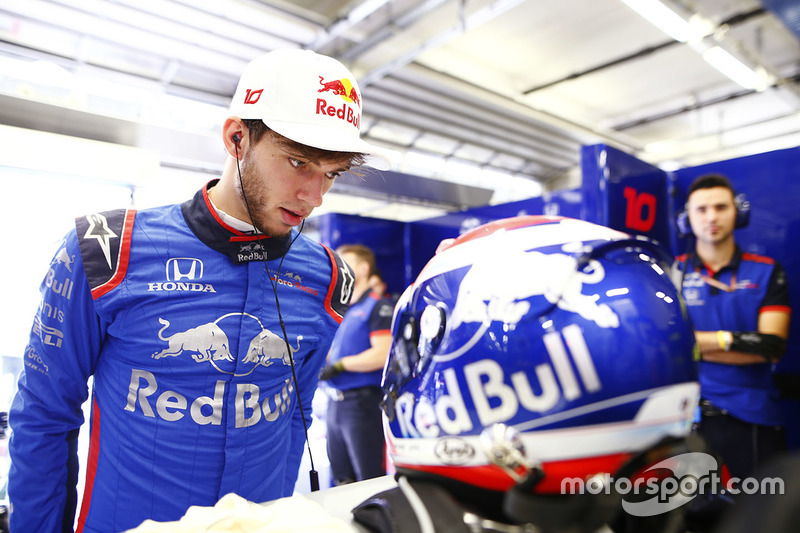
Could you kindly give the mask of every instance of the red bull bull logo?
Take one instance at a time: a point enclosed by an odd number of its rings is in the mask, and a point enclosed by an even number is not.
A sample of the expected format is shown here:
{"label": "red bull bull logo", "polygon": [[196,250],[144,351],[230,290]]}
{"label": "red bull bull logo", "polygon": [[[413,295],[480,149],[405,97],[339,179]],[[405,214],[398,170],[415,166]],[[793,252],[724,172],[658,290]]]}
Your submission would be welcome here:
{"label": "red bull bull logo", "polygon": [[[224,402],[235,394],[234,405],[235,427],[240,428],[251,426],[262,420],[272,422],[289,411],[294,389],[290,371],[282,368],[291,365],[295,352],[300,349],[302,336],[297,336],[294,347],[288,346],[284,339],[264,327],[258,318],[247,313],[228,313],[210,322],[187,328],[174,328],[168,319],[158,318],[162,328],[157,332],[158,339],[167,345],[151,354],[151,359],[184,359],[189,364],[209,364],[222,374],[240,377],[249,376],[256,368],[276,366],[279,370],[273,371],[275,378],[266,381],[279,384],[265,392],[255,383],[232,382],[229,377],[216,381],[212,391],[190,397],[185,390],[171,390],[159,384],[157,374],[149,370],[132,368],[125,410],[168,421],[178,421],[187,416],[198,425],[221,425],[223,417]],[[242,338],[237,353],[236,344],[231,345],[230,338]],[[235,391],[226,391],[228,386],[236,386]],[[175,363],[167,363],[172,369]]]}
{"label": "red bull bull logo", "polygon": [[293,348],[286,343],[283,338],[275,334],[268,329],[264,329],[262,332],[251,340],[249,345],[247,354],[244,359],[244,363],[254,363],[266,367],[271,365],[277,361],[287,366],[291,365],[291,362],[294,352],[298,350],[300,341],[303,336],[297,336],[297,347]]}
{"label": "red bull bull logo", "polygon": [[316,114],[334,117],[352,124],[358,129],[360,125],[360,115],[361,101],[357,89],[349,79],[345,78],[338,80],[325,81],[323,77],[319,76],[321,88],[317,90],[319,93],[330,92],[334,95],[339,96],[344,102],[340,105],[330,103],[323,98],[318,98],[316,106]]}
{"label": "red bull bull logo", "polygon": [[349,103],[354,103],[359,107],[361,107],[360,98],[356,89],[352,82],[346,78],[325,82],[323,77],[319,76],[321,88],[317,92],[331,92],[335,95],[341,96],[343,100]]}
{"label": "red bull bull logo", "polygon": [[601,327],[619,327],[619,318],[607,304],[597,304],[595,295],[583,293],[584,286],[598,283],[604,279],[605,273],[601,263],[595,260],[590,261],[588,271],[578,270],[577,259],[568,254],[552,253],[548,254],[535,251],[528,252],[519,250],[498,250],[498,254],[476,262],[462,281],[452,319],[453,328],[464,322],[484,322],[488,319],[517,324],[530,307],[526,299],[541,295],[560,308],[578,314],[584,318],[595,322]]}
{"label": "red bull bull logo", "polygon": [[62,247],[58,252],[55,257],[55,263],[62,263],[69,272],[72,272],[72,266],[75,260],[75,256],[74,254],[70,256],[67,252],[66,247]]}
{"label": "red bull bull logo", "polygon": [[[197,363],[209,363],[221,373],[239,376],[250,375],[258,366],[267,367],[279,362],[288,367],[296,351],[300,349],[301,336],[297,336],[295,347],[288,346],[284,339],[263,326],[258,318],[247,313],[227,313],[214,321],[165,335],[166,330],[171,327],[170,321],[159,317],[159,322],[162,326],[158,333],[159,340],[166,342],[167,346],[151,354],[152,359],[161,359],[187,356]],[[245,331],[250,331],[251,337],[245,353],[239,358],[233,353],[229,337],[224,331],[228,324],[236,329],[234,335],[239,339]]]}
{"label": "red bull bull logo", "polygon": [[168,347],[152,354],[152,358],[159,359],[166,357],[174,357],[185,354],[189,355],[197,362],[216,360],[234,361],[234,358],[229,349],[229,341],[225,333],[215,322],[201,325],[184,331],[178,332],[168,337],[164,337],[163,333],[170,325],[170,321],[159,318],[159,322],[164,326],[158,332],[159,339],[168,343]]}

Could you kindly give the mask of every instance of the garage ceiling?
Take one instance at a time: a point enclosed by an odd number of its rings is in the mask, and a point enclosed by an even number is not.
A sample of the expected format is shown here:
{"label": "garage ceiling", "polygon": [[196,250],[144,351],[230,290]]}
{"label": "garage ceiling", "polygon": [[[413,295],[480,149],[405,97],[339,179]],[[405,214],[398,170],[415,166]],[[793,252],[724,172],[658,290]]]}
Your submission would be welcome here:
{"label": "garage ceiling", "polygon": [[[359,79],[364,103],[362,126],[366,138],[407,155],[393,170],[435,179],[465,189],[458,202],[448,202],[446,187],[440,198],[421,198],[411,190],[348,189],[348,196],[364,196],[364,214],[376,215],[374,202],[381,202],[394,218],[415,218],[401,207],[457,208],[480,203],[505,201],[578,184],[580,145],[603,142],[665,168],[675,168],[800,145],[800,9],[794,0],[719,0],[648,0],[670,10],[655,16],[660,24],[673,18],[677,25],[672,37],[632,9],[633,0],[109,0],[0,0],[0,123],[161,150],[163,166],[211,172],[221,168],[218,128],[245,62],[278,46],[313,49],[341,59]],[[753,79],[736,82],[712,65],[718,57],[739,59]],[[52,70],[21,72],[18,65],[44,65]]]}

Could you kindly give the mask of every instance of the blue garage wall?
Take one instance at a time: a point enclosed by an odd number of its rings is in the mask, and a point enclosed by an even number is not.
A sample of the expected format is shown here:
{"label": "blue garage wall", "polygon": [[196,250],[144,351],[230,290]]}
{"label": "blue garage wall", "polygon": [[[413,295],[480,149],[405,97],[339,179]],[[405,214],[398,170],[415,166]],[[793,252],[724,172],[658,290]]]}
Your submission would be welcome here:
{"label": "blue garage wall", "polygon": [[362,244],[371,248],[375,255],[377,264],[387,285],[387,291],[394,293],[400,293],[406,286],[404,269],[405,253],[403,244],[404,240],[404,223],[396,221],[351,215],[339,214],[326,214],[314,219],[314,224],[319,232],[319,241],[334,249],[343,244]]}
{"label": "blue garage wall", "polygon": [[582,209],[581,192],[576,189],[559,191],[535,198],[491,206],[482,206],[429,219],[408,223],[405,236],[406,260],[406,283],[411,284],[425,265],[434,254],[437,247],[443,239],[456,237],[480,225],[503,218],[528,215],[538,215],[565,216],[580,219]]}
{"label": "blue garage wall", "polygon": [[792,32],[800,39],[800,4],[795,0],[761,0],[764,7],[773,12],[784,24]]}
{"label": "blue garage wall", "polygon": [[670,244],[670,225],[671,199],[668,194],[667,178],[665,172],[626,153],[603,144],[582,147],[581,154],[583,207],[579,218],[630,233],[643,235],[656,240],[666,246]]}

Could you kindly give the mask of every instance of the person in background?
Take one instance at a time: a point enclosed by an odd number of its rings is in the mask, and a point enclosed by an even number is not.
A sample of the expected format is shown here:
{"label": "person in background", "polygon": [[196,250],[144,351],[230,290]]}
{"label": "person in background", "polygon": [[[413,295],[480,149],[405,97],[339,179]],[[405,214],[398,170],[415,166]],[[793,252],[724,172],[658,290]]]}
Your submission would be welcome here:
{"label": "person in background", "polygon": [[388,288],[387,284],[383,278],[382,274],[376,265],[374,273],[369,276],[368,283],[369,289],[379,294],[379,295],[389,297]]}
{"label": "person in background", "polygon": [[384,439],[379,402],[383,396],[380,387],[383,367],[388,356],[391,339],[392,302],[371,288],[370,281],[376,270],[375,256],[371,249],[363,245],[342,245],[336,250],[351,267],[355,276],[351,304],[332,343],[326,366],[319,379],[327,381],[326,391],[330,399],[326,413],[327,445],[333,483],[339,485],[381,476],[386,474]]}
{"label": "person in background", "polygon": [[397,293],[391,291],[379,268],[376,265],[376,269],[369,279],[369,285],[370,289],[385,298],[389,300],[393,307],[398,300],[400,295]]}
{"label": "person in background", "polygon": [[43,533],[72,531],[77,501],[77,435],[83,421],[81,405],[90,397],[86,382],[92,376],[90,447],[78,531],[101,533],[131,529],[146,520],[178,520],[190,506],[212,506],[229,492],[258,503],[293,494],[320,369],[349,301],[351,272],[338,254],[300,234],[303,221],[318,207],[340,173],[365,162],[382,169],[390,167],[386,155],[360,138],[361,97],[354,76],[336,59],[303,50],[286,48],[256,58],[245,67],[222,129],[221,142],[228,156],[221,178],[212,180],[185,203],[139,211],[123,209],[79,217],[54,256],[40,289],[42,297],[25,353],[25,365],[11,409],[10,530]]}
{"label": "person in background", "polygon": [[791,310],[786,275],[781,265],[772,258],[745,252],[735,243],[734,228],[746,225],[744,206],[737,205],[736,195],[729,181],[723,175],[711,174],[697,178],[689,187],[686,211],[695,242],[694,248],[678,259],[683,265],[684,276],[682,292],[696,331],[695,335],[701,358],[699,373],[701,391],[699,432],[712,450],[719,454],[735,477],[741,479],[751,475],[764,460],[785,450],[786,445],[777,389],[772,380],[772,367],[783,355],[789,331]]}

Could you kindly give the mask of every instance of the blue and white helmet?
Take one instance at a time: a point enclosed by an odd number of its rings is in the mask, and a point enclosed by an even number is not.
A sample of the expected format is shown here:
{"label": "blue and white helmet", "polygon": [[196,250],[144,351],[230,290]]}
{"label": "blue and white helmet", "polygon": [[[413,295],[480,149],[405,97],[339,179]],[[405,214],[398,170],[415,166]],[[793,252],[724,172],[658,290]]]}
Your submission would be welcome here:
{"label": "blue and white helmet", "polygon": [[539,494],[560,493],[562,479],[616,472],[629,460],[668,437],[684,437],[689,433],[698,395],[693,330],[681,298],[669,274],[673,258],[656,243],[587,222],[562,217],[530,216],[500,220],[471,230],[437,253],[398,301],[392,324],[393,344],[383,373],[384,423],[388,449],[399,474],[446,480],[488,491],[506,492],[520,483],[534,466],[541,473],[530,491]]}

